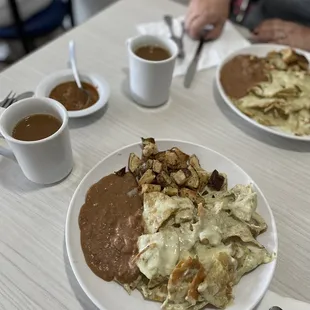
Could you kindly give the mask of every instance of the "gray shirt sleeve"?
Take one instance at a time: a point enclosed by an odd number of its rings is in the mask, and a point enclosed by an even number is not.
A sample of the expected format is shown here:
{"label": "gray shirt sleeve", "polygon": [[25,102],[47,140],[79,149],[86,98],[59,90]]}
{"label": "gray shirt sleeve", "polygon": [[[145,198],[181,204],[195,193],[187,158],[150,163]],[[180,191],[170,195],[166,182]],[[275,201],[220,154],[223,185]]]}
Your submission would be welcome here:
{"label": "gray shirt sleeve", "polygon": [[242,24],[251,30],[258,26],[262,21],[268,19],[277,18],[298,23],[305,25],[310,26],[310,0],[259,0],[248,13],[245,18]]}

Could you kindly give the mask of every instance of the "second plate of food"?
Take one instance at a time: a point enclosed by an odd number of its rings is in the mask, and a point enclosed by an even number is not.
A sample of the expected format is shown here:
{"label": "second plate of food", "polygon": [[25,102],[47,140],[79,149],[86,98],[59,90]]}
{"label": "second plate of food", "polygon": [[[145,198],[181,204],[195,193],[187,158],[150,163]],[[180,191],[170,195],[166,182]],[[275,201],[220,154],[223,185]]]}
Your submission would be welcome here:
{"label": "second plate of food", "polygon": [[66,245],[71,266],[78,281],[88,296],[100,309],[153,310],[162,308],[167,310],[227,308],[233,310],[250,310],[258,303],[265,293],[272,278],[276,264],[277,236],[275,221],[268,203],[257,185],[243,170],[226,157],[206,147],[186,142],[166,140],[155,141],[151,138],[138,143],[124,147],[105,158],[88,173],[75,191],[68,210],[66,225]]}
{"label": "second plate of food", "polygon": [[310,89],[308,85],[310,84],[309,63],[310,56],[307,52],[297,49],[292,49],[285,46],[270,44],[255,44],[242,49],[228,56],[217,69],[216,78],[217,86],[222,97],[228,106],[242,118],[258,128],[273,134],[283,137],[298,140],[310,141]]}

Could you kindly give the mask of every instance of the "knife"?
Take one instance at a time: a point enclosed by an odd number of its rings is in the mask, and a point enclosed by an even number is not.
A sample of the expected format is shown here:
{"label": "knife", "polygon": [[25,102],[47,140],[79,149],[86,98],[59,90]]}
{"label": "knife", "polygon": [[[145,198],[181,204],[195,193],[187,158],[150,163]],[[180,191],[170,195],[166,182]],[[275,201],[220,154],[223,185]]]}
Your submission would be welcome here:
{"label": "knife", "polygon": [[196,72],[198,63],[204,44],[205,43],[210,41],[212,40],[208,40],[204,39],[208,32],[212,31],[214,29],[214,25],[210,24],[208,24],[203,28],[198,46],[193,59],[190,64],[185,75],[184,81],[184,85],[185,89],[190,87]]}
{"label": "knife", "polygon": [[189,88],[190,87],[196,72],[198,63],[200,56],[202,50],[205,42],[206,42],[204,38],[205,37],[201,37],[200,41],[193,59],[190,64],[185,75],[184,82],[184,86],[185,88]]}

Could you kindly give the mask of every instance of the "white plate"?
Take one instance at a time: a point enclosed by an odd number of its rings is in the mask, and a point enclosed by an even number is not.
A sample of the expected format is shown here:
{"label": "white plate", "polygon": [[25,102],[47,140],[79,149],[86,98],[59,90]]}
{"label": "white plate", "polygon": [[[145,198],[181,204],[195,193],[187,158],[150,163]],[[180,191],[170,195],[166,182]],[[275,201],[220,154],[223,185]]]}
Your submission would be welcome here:
{"label": "white plate", "polygon": [[[222,68],[227,62],[233,58],[238,55],[252,54],[261,57],[265,57],[269,52],[274,51],[280,50],[284,48],[288,48],[287,46],[272,44],[253,44],[253,45],[246,47],[235,52],[231,54],[226,58],[225,58],[221,64],[217,69],[216,76],[216,81],[217,87],[222,97],[225,102],[234,112],[240,116],[246,121],[250,123],[258,128],[268,132],[279,136],[296,140],[310,141],[310,135],[304,136],[297,136],[292,133],[288,133],[278,128],[265,126],[257,122],[243,113],[237,108],[226,94],[224,90],[220,81],[220,73]],[[302,54],[310,61],[310,54],[305,51],[297,49],[293,49]]]}
{"label": "white plate", "polygon": [[[89,188],[103,177],[118,170],[126,165],[128,161],[129,154],[134,151],[137,155],[141,153],[141,144],[137,143],[123,148],[115,152],[104,159],[91,170],[84,178],[76,190],[71,201],[68,211],[66,223],[66,243],[69,260],[74,273],[78,281],[85,292],[98,308],[103,310],[160,310],[160,303],[144,300],[141,294],[135,290],[130,297],[127,293],[121,286],[114,282],[106,282],[95,275],[86,264],[80,243],[80,232],[78,224],[78,218],[81,206],[84,204],[86,193]],[[261,191],[250,177],[239,167],[226,157],[212,150],[202,146],[186,142],[166,140],[161,140],[156,142],[160,150],[166,150],[175,146],[189,154],[196,154],[198,157],[202,166],[207,170],[211,171],[214,169],[224,172],[228,175],[228,186],[230,188],[237,184],[246,184],[253,183],[255,191],[258,193],[258,211],[265,219],[269,227],[267,231],[257,239],[271,252],[277,252],[277,235],[275,221],[269,206]],[[263,265],[244,277],[234,290],[235,298],[234,304],[227,308],[233,310],[251,310],[259,301],[263,296],[267,289],[272,278],[276,264],[276,260],[268,264]],[[207,307],[204,309],[215,309]]]}
{"label": "white plate", "polygon": [[[90,83],[97,89],[99,96],[99,100],[93,105],[88,108],[76,111],[68,111],[68,116],[71,118],[77,118],[86,116],[94,113],[103,108],[107,103],[109,99],[110,95],[110,87],[107,81],[103,77],[98,75],[98,74],[86,72],[81,72],[79,73],[81,81]],[[51,74],[44,78],[38,85],[35,92],[35,97],[48,97],[53,88],[62,83],[70,81],[74,81],[74,78],[71,69],[65,69],[67,70],[58,71]]]}

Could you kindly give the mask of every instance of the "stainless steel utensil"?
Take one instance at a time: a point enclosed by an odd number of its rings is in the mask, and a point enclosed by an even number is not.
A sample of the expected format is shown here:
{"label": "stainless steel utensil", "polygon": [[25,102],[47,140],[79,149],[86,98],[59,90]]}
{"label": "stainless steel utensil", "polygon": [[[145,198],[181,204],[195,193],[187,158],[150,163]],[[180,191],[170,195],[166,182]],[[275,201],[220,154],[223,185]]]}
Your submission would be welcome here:
{"label": "stainless steel utensil", "polygon": [[181,24],[182,30],[182,31],[179,44],[179,52],[178,56],[180,59],[184,59],[185,55],[184,45],[183,40],[184,42],[184,38],[186,31],[185,27],[185,23],[183,20]]}
{"label": "stainless steel utensil", "polygon": [[34,92],[30,91],[24,92],[16,96],[16,94],[15,93],[11,91],[0,103],[0,107],[4,108],[8,108],[10,106],[14,103],[20,100],[32,97],[34,94]]}
{"label": "stainless steel utensil", "polygon": [[87,104],[90,99],[90,96],[87,90],[84,89],[81,83],[79,75],[77,68],[75,54],[75,43],[72,39],[69,43],[69,59],[70,63],[74,78],[78,87],[85,98],[85,105]]}
{"label": "stainless steel utensil", "polygon": [[15,95],[11,90],[8,95],[0,102],[0,107],[1,107],[5,108],[12,99],[13,98],[14,100],[15,96]]}
{"label": "stainless steel utensil", "polygon": [[183,45],[183,39],[185,32],[185,28],[182,24],[182,32],[181,37],[176,36],[173,27],[173,16],[169,15],[164,15],[164,20],[168,27],[170,32],[170,37],[177,45],[179,50],[178,57],[178,58],[183,59],[185,55]]}
{"label": "stainless steel utensil", "polygon": [[204,44],[211,40],[205,40],[206,34],[210,31],[214,29],[214,25],[209,24],[204,27],[201,33],[200,40],[195,54],[189,66],[185,75],[184,81],[184,85],[185,89],[190,87],[196,72],[198,63]]}
{"label": "stainless steel utensil", "polygon": [[169,15],[164,15],[164,20],[168,27],[171,35],[171,39],[174,40],[178,40],[178,37],[175,35],[173,27],[173,16]]}
{"label": "stainless steel utensil", "polygon": [[202,36],[200,40],[200,41],[193,59],[192,60],[189,66],[185,75],[184,82],[184,86],[185,88],[189,88],[190,87],[196,72],[198,63],[203,46],[205,42],[205,40]]}
{"label": "stainless steel utensil", "polygon": [[16,96],[16,101],[18,101],[24,99],[29,98],[34,96],[34,92],[32,91],[26,91],[28,92],[24,92]]}

